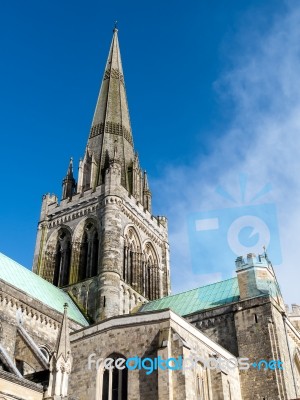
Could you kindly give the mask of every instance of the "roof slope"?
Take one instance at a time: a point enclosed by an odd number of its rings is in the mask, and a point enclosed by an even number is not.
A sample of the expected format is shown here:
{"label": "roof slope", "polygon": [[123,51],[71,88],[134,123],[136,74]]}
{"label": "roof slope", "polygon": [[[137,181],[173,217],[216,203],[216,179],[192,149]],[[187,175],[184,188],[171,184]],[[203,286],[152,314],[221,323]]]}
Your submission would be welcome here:
{"label": "roof slope", "polygon": [[169,296],[147,303],[141,308],[139,312],[154,311],[169,308],[180,316],[184,316],[195,312],[204,310],[234,302],[239,300],[239,290],[237,277],[235,277],[230,279],[208,285],[201,287],[177,294]]}
{"label": "roof slope", "polygon": [[0,279],[22,291],[53,309],[61,313],[64,311],[64,304],[68,302],[68,314],[69,318],[84,326],[88,326],[88,323],[78,308],[67,293],[50,283],[0,252]]}

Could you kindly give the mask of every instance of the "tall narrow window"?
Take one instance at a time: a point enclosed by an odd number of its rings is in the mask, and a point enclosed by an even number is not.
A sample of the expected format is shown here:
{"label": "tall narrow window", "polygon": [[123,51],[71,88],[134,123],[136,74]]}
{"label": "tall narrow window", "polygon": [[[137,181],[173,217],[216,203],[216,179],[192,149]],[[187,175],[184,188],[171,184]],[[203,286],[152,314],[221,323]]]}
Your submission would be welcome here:
{"label": "tall narrow window", "polygon": [[127,281],[130,285],[132,284],[132,280],[133,264],[133,254],[132,247],[129,251],[128,262],[128,274]]}
{"label": "tall narrow window", "polygon": [[149,299],[153,299],[151,291],[151,283],[152,279],[151,268],[151,259],[148,259],[147,266],[147,296]]}
{"label": "tall narrow window", "polygon": [[99,243],[98,234],[96,230],[94,233],[92,250],[92,254],[91,269],[91,276],[96,276],[98,272],[98,261]]}
{"label": "tall narrow window", "polygon": [[123,261],[123,280],[126,281],[127,275],[127,254],[128,250],[126,246],[124,246]]}
{"label": "tall narrow window", "polygon": [[59,241],[58,241],[56,249],[55,260],[55,266],[54,273],[53,284],[56,286],[58,286],[59,282],[59,276],[61,265],[61,246]]}
{"label": "tall narrow window", "polygon": [[67,230],[61,229],[58,234],[58,236],[55,257],[55,264],[54,271],[53,284],[57,286],[64,286],[68,284],[69,280],[72,250],[71,245],[71,235]]}
{"label": "tall narrow window", "polygon": [[107,357],[108,358],[112,358],[114,361],[112,364],[112,368],[103,370],[99,369],[100,377],[100,384],[101,400],[127,400],[128,390],[128,372],[127,368],[121,369],[115,368],[115,360],[120,359],[120,358],[126,360],[124,356],[116,354],[114,354]]}
{"label": "tall narrow window", "polygon": [[144,257],[145,263],[144,261],[145,266],[143,270],[144,278],[144,296],[151,300],[157,299],[159,296],[159,283],[158,262],[157,257],[155,253],[154,249],[151,243],[147,243],[144,250]]}
{"label": "tall narrow window", "polygon": [[142,275],[142,256],[139,238],[136,231],[133,227],[130,227],[125,235],[124,240],[123,268],[123,278],[125,282],[134,288],[134,289],[142,294],[143,289],[142,282],[140,278]]}
{"label": "tall narrow window", "polygon": [[80,251],[79,272],[78,277],[79,281],[92,277],[97,275],[98,271],[99,240],[98,231],[92,222],[88,222],[85,227],[80,247]]}
{"label": "tall narrow window", "polygon": [[103,375],[102,392],[102,400],[108,400],[109,398],[109,375],[110,371],[108,370],[104,370]]}
{"label": "tall narrow window", "polygon": [[119,385],[120,375],[122,379],[122,375],[118,369],[114,368],[112,371],[112,400],[119,400],[119,392],[121,392],[122,387]]}
{"label": "tall narrow window", "polygon": [[63,250],[63,258],[64,256],[63,264],[61,270],[60,282],[60,286],[64,286],[68,284],[69,282],[70,267],[71,261],[71,244],[69,240],[65,242],[65,247]]}
{"label": "tall narrow window", "polygon": [[85,231],[82,238],[82,242],[80,248],[80,255],[79,274],[79,281],[84,280],[86,277],[86,270],[88,255],[88,244],[87,235]]}

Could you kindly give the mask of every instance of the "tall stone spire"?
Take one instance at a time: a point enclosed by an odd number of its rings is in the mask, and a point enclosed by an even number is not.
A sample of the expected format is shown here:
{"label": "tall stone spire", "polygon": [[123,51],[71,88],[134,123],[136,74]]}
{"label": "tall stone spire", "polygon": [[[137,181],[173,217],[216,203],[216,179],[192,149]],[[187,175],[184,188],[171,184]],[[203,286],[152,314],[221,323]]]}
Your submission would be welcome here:
{"label": "tall stone spire", "polygon": [[113,31],[113,37],[107,61],[101,86],[95,110],[84,159],[80,166],[79,181],[79,190],[83,191],[90,188],[94,188],[104,182],[104,171],[108,168],[109,164],[112,160],[117,158],[121,165],[121,183],[130,193],[132,190],[131,184],[132,164],[134,157],[134,152],[132,134],[122,65],[118,37],[118,31],[115,27]]}

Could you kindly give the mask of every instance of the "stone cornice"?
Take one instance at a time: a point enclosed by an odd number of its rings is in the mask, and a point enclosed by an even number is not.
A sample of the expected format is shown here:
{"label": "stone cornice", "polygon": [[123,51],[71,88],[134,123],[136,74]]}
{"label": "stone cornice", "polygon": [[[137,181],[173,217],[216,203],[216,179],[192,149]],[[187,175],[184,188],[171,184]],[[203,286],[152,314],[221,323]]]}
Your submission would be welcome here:
{"label": "stone cornice", "polygon": [[76,204],[72,207],[70,207],[60,210],[56,213],[49,214],[48,217],[49,221],[48,224],[48,228],[50,229],[65,223],[67,223],[78,218],[81,218],[86,216],[93,215],[94,212],[99,209],[98,198],[95,198],[91,201],[87,201],[83,203]]}
{"label": "stone cornice", "polygon": [[[135,226],[139,227],[152,241],[161,247],[163,247],[163,243],[167,241],[164,227],[158,223],[157,219],[144,209],[140,203],[134,204],[125,198],[113,195],[107,195],[103,200],[104,204],[108,198],[118,199],[118,204],[121,208],[122,213],[133,222]],[[48,229],[52,229],[61,225],[62,224],[66,224],[71,221],[83,217],[94,216],[96,211],[99,210],[99,200],[97,196],[91,200],[93,201],[87,200],[78,204],[76,204],[72,207],[68,207],[60,210],[56,213],[49,214]]]}

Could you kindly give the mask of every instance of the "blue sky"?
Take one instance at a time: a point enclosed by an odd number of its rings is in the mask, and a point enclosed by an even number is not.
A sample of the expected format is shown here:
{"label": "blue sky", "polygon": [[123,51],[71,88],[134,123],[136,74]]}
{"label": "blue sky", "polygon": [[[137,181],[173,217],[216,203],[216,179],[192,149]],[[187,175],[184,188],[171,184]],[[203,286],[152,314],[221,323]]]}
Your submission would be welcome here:
{"label": "blue sky", "polygon": [[[70,156],[74,157],[75,166],[83,155],[101,79],[112,35],[113,22],[117,19],[125,79],[135,143],[143,168],[147,169],[153,191],[154,213],[168,216],[170,231],[173,292],[233,275],[234,260],[224,259],[224,265],[211,267],[214,260],[201,260],[198,274],[192,268],[190,243],[186,222],[192,213],[230,208],[231,204],[217,197],[214,189],[220,184],[231,192],[238,193],[241,173],[247,176],[249,189],[253,195],[270,181],[273,188],[265,200],[276,205],[283,263],[278,266],[278,275],[288,302],[297,302],[297,289],[290,276],[299,276],[296,254],[298,250],[298,213],[296,201],[300,188],[296,179],[298,140],[299,71],[299,7],[295,1],[188,1],[184,4],[180,1],[128,1],[103,2],[95,1],[10,1],[1,4],[0,27],[1,59],[0,65],[1,109],[0,117],[1,147],[0,251],[31,268],[42,194],[49,192],[61,194],[61,182],[65,174]],[[212,275],[210,269],[220,271]],[[220,249],[224,244],[214,243]]]}

